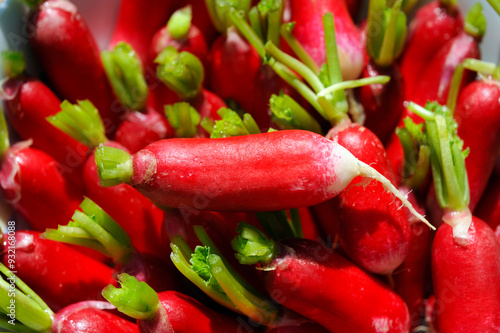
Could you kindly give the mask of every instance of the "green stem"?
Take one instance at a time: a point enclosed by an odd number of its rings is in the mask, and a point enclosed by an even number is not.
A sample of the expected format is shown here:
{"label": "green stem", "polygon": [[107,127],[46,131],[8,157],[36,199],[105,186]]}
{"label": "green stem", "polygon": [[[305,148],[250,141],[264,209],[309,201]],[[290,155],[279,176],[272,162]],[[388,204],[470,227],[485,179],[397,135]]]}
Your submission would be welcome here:
{"label": "green stem", "polygon": [[[263,25],[261,19],[261,17],[259,11],[256,6],[255,6],[250,9],[250,10],[248,14],[248,18],[251,26],[251,28],[253,31],[258,37],[261,42],[264,41],[265,36],[264,38]],[[244,13],[237,13],[234,10],[230,12],[230,15],[235,15],[233,14],[239,15]],[[236,24],[235,23],[232,17],[233,24]],[[237,29],[240,30],[240,28]]]}
{"label": "green stem", "polygon": [[244,19],[250,9],[251,1],[249,0],[205,0],[207,9],[214,25],[220,33],[225,34],[228,28],[232,26],[232,21],[228,14],[233,10],[238,11],[242,13]]}
{"label": "green stem", "polygon": [[485,17],[483,13],[483,9],[481,3],[477,2],[470,8],[465,19],[464,26],[464,31],[471,36],[472,36],[477,40],[481,40],[484,35],[486,31],[487,22]]}
{"label": "green stem", "polygon": [[122,288],[118,288],[112,285],[108,285],[102,292],[103,297],[117,308],[121,312],[133,318],[140,320],[147,320],[153,318],[161,306],[158,295],[148,284],[133,277],[125,273],[121,273],[117,278]]}
{"label": "green stem", "polygon": [[239,136],[252,134],[256,134],[261,133],[257,125],[253,119],[250,114],[245,114],[243,119],[234,111],[230,109],[226,108],[222,108],[217,112],[221,116],[221,120],[216,121],[210,136],[212,138],[219,138]]}
{"label": "green stem", "polygon": [[177,103],[171,105],[165,105],[165,114],[169,123],[175,131],[175,136],[181,138],[191,138],[196,136],[198,132],[198,125],[201,119],[200,115],[190,104],[185,102]]}
{"label": "green stem", "polygon": [[389,18],[385,28],[383,41],[381,47],[378,57],[374,58],[375,63],[384,67],[392,65],[403,49],[404,41],[406,38],[406,15],[401,10],[402,0],[397,0],[394,4],[392,8],[388,9]]}
{"label": "green stem", "polygon": [[191,5],[188,5],[180,9],[179,9],[172,14],[168,22],[166,27],[168,32],[173,39],[177,40],[181,40],[187,38],[191,26],[192,16],[192,12]]}
{"label": "green stem", "polygon": [[488,2],[497,13],[499,16],[500,14],[500,1],[498,0],[488,0]]}
{"label": "green stem", "polygon": [[94,202],[90,199],[86,197],[80,205],[81,210],[76,210],[71,219],[67,227],[59,226],[58,229],[49,229],[41,235],[46,238],[70,244],[83,245],[86,243],[95,243],[89,248],[97,249],[101,247],[106,251],[99,251],[108,255],[118,265],[125,265],[132,259],[133,249],[130,238],[126,232],[116,221]]}
{"label": "green stem", "polygon": [[26,68],[26,62],[23,53],[18,51],[3,51],[1,55],[2,66],[3,72],[5,77],[12,78],[18,77],[23,74]]}
{"label": "green stem", "polygon": [[365,78],[354,80],[345,81],[334,84],[324,89],[317,94],[318,97],[324,97],[331,93],[333,93],[340,90],[351,89],[363,86],[374,84],[384,84],[390,81],[390,76],[382,75],[377,76]]}
{"label": "green stem", "polygon": [[278,96],[273,94],[270,99],[270,106],[272,113],[272,120],[282,129],[299,129],[308,130],[319,134],[323,134],[319,124],[304,108],[288,95],[282,95]]}
{"label": "green stem", "polygon": [[415,6],[418,2],[418,0],[403,0],[402,5],[402,9],[404,13],[408,14]]}
{"label": "green stem", "polygon": [[304,235],[301,222],[299,209],[292,209],[288,211],[290,212],[290,218],[292,229],[293,227],[295,237],[299,238],[303,238],[305,236]]}
{"label": "green stem", "polygon": [[[237,29],[245,38],[252,46],[257,52],[261,58],[261,59],[265,59],[266,53],[265,47],[264,47],[262,31],[258,32],[254,31],[250,25],[245,21],[243,15],[235,10],[231,10],[229,13],[229,17]],[[260,17],[258,12],[255,14]],[[259,20],[259,27],[260,25],[260,18]],[[258,23],[252,23],[256,25]]]}
{"label": "green stem", "polygon": [[285,40],[297,57],[318,76],[320,69],[317,64],[307,51],[303,47],[297,39],[293,36],[292,31],[296,22],[291,22],[282,24],[280,31],[281,31],[281,35]]}
{"label": "green stem", "polygon": [[284,6],[284,0],[261,0],[257,6],[261,15],[266,21],[266,28],[267,32],[266,37],[266,42],[269,41],[273,42],[275,45],[279,46],[281,41],[280,36],[280,27],[282,22]]}
{"label": "green stem", "polygon": [[157,76],[162,81],[171,89],[178,93],[181,98],[186,99],[197,97],[201,90],[204,77],[204,69],[200,60],[194,55],[186,51],[180,52],[180,53],[172,46],[167,46],[158,56],[154,62],[158,64],[157,71]]}
{"label": "green stem", "polygon": [[95,149],[95,159],[99,178],[103,187],[107,187],[117,185],[123,183],[130,183],[133,173],[132,156],[124,151],[116,148],[104,146],[101,146]]}
{"label": "green stem", "polygon": [[10,146],[10,142],[8,130],[8,127],[3,110],[0,105],[0,159],[4,156],[5,152]]}
{"label": "green stem", "polygon": [[276,255],[277,247],[276,242],[269,238],[261,231],[257,228],[249,224],[242,222],[240,222],[237,229],[237,235],[232,242],[232,247],[236,252],[235,256],[241,264],[249,265],[260,264],[265,267],[270,264]]}
{"label": "green stem", "polygon": [[14,326],[24,326],[29,328],[29,330],[37,332],[45,332],[49,330],[52,325],[52,319],[53,313],[43,300],[30,288],[10,270],[0,262],[0,271],[2,274],[2,278],[0,278],[0,310],[2,320],[0,325],[6,324],[6,329],[16,328]]}
{"label": "green stem", "polygon": [[66,100],[61,103],[61,111],[55,115],[47,117],[47,121],[73,138],[78,141],[85,144],[90,148],[94,148],[107,141],[103,123],[97,108],[88,100],[78,101],[77,104],[72,104]]}
{"label": "green stem", "polygon": [[148,87],[143,72],[141,61],[136,53],[130,45],[124,42],[119,42],[112,51],[101,51],[101,57],[106,74],[114,92],[123,105],[130,109],[140,111],[144,109],[148,93]]}

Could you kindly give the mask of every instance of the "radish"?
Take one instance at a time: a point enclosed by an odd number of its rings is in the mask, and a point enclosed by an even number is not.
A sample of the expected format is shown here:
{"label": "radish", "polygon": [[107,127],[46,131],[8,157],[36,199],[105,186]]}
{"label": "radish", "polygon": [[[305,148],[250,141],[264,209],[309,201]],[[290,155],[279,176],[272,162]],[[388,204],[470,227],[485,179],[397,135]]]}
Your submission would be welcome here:
{"label": "radish", "polygon": [[241,1],[237,3],[230,3],[219,0],[206,1],[208,10],[211,18],[214,25],[221,34],[211,45],[207,59],[207,79],[208,87],[217,95],[225,100],[232,99],[244,110],[248,111],[252,110],[253,100],[252,95],[255,89],[255,81],[260,62],[259,56],[255,50],[240,36],[232,24],[228,16],[228,12],[233,8],[237,11],[241,11],[246,14],[250,7],[250,0]]}
{"label": "radish", "polygon": [[141,0],[123,0],[121,3],[116,24],[114,28],[109,46],[110,49],[115,47],[120,42],[125,42],[131,45],[135,49],[144,65],[148,64],[148,50],[151,40],[156,32],[166,23],[176,6],[176,1],[155,0],[148,3],[147,7]]}
{"label": "radish", "polygon": [[123,42],[119,42],[112,51],[102,51],[101,56],[107,76],[114,91],[123,106],[127,108],[124,118],[116,130],[115,141],[128,148],[130,151],[135,152],[149,144],[172,134],[172,131],[168,124],[167,120],[162,116],[163,110],[158,110],[146,106],[148,95],[148,87],[143,72],[143,68],[139,58],[130,45]]}
{"label": "radish", "polygon": [[463,20],[456,1],[444,1],[434,0],[417,10],[414,17],[410,23],[407,42],[401,60],[401,72],[404,78],[407,94],[411,94],[421,78],[422,73],[426,68],[434,57],[445,44],[457,35],[463,30]]}
{"label": "radish", "polygon": [[498,173],[493,173],[485,190],[479,202],[474,211],[474,215],[478,217],[489,224],[494,230],[500,225],[500,177]]}
{"label": "radish", "polygon": [[[83,176],[85,187],[85,195],[94,201],[118,222],[132,238],[133,243],[139,252],[151,253],[160,256],[164,255],[165,245],[161,244],[161,228],[163,217],[163,212],[146,198],[130,186],[124,185],[114,188],[104,189],[100,184],[94,160],[94,153],[85,161]],[[63,102],[62,111],[49,119],[52,123],[76,139],[86,144],[92,149],[102,144],[117,146],[124,149],[121,145],[107,139],[104,133],[103,124],[95,107],[88,101],[82,101],[77,105],[72,105],[67,102]]]}
{"label": "radish", "polygon": [[81,178],[83,163],[88,153],[88,148],[59,130],[54,128],[45,118],[60,111],[60,100],[44,83],[35,78],[24,74],[26,64],[22,53],[5,51],[2,55],[2,63],[5,74],[9,79],[2,84],[5,113],[9,122],[21,139],[26,140],[32,139],[34,148],[43,150],[59,162],[60,166],[60,172],[71,179],[75,185],[83,186]]}
{"label": "radish", "polygon": [[317,322],[332,332],[407,332],[409,328],[409,314],[405,303],[390,289],[332,250],[314,241],[302,239],[291,239],[276,243],[268,239],[263,233],[248,225],[241,224],[238,231],[240,235],[232,242],[241,263],[248,264],[260,263],[263,269],[262,273],[266,288],[276,301],[284,306]]}
{"label": "radish", "polygon": [[[63,244],[40,238],[38,232],[17,230],[14,236],[3,237],[7,240],[4,245],[2,260],[4,264],[17,272],[18,276],[31,286],[54,310],[58,310],[73,303],[86,300],[94,300],[101,299],[100,290],[108,284],[113,282],[112,270],[106,265]],[[14,261],[10,255],[15,255]]]}
{"label": "radish", "polygon": [[[123,182],[131,184],[141,192],[155,202],[168,207],[188,207],[199,208],[200,203],[205,210],[242,211],[259,211],[287,209],[312,205],[333,197],[342,191],[355,176],[364,176],[378,180],[397,197],[401,197],[390,182],[371,167],[356,159],[353,155],[340,145],[311,132],[296,130],[290,130],[218,139],[168,139],[159,141],[132,155],[121,150],[102,146],[97,149],[96,161],[103,186],[113,186]],[[277,178],[285,169],[287,177]],[[406,205],[408,200],[400,198]],[[245,150],[246,154],[241,154],[241,149]],[[189,165],[193,160],[198,163]],[[216,179],[217,186],[213,187]]]}
{"label": "radish", "polygon": [[56,229],[48,229],[42,234],[44,238],[69,244],[78,245],[95,250],[112,259],[115,265],[115,274],[126,272],[136,277],[141,281],[146,281],[158,291],[181,288],[180,279],[170,261],[166,263],[159,258],[148,254],[140,254],[134,247],[129,236],[123,228],[89,198],[85,198],[80,205],[81,211],[76,210],[67,226],[60,226]]}
{"label": "radish", "polygon": [[144,333],[191,332],[209,333],[214,332],[239,332],[242,326],[237,319],[228,316],[217,312],[209,308],[190,297],[174,291],[168,291],[157,293],[144,282],[140,282],[126,274],[121,274],[117,277],[122,288],[116,288],[111,285],[103,290],[103,296],[111,303],[117,306],[118,310],[136,319],[140,332]]}
{"label": "radish", "polygon": [[156,32],[151,41],[149,49],[149,64],[154,65],[154,59],[169,45],[174,46],[179,52],[186,51],[191,53],[201,60],[203,62],[206,58],[208,51],[208,47],[201,30],[197,26],[192,23],[192,17],[193,13],[192,6],[189,5],[174,12],[165,26]]}
{"label": "radish", "polygon": [[[406,16],[401,11],[401,1],[396,1],[391,8],[387,6],[383,0],[371,0],[366,29],[366,49],[370,59],[363,69],[362,77],[372,77],[380,75],[390,76],[391,80],[387,84],[367,85],[356,89],[356,95],[364,110],[365,118],[364,126],[369,129],[385,144],[393,133],[404,111],[403,103],[405,99],[405,84],[396,60],[403,49],[406,32]],[[380,19],[383,23],[381,27]]]}
{"label": "radish", "polygon": [[[425,127],[433,153],[431,157],[434,183],[439,204],[444,209],[443,224],[439,227],[433,243],[432,252],[432,263],[433,285],[437,301],[442,307],[437,319],[440,332],[465,332],[475,330],[483,332],[493,332],[500,330],[500,285],[498,281],[500,277],[500,246],[492,229],[479,219],[473,216],[468,208],[469,192],[465,162],[467,151],[463,151],[463,143],[457,134],[455,122],[446,108],[433,107],[433,113],[414,104],[410,108],[426,120]],[[479,305],[483,309],[479,312],[472,310]]]}
{"label": "radish", "polygon": [[0,283],[0,292],[2,313],[0,327],[9,331],[24,332],[78,333],[109,333],[113,332],[134,333],[139,333],[136,325],[107,311],[115,308],[110,303],[99,301],[84,301],[67,306],[55,313],[48,306],[30,287],[2,264],[0,264],[0,270],[3,274]]}
{"label": "radish", "polygon": [[339,57],[341,66],[342,78],[346,80],[352,80],[358,78],[362,72],[363,64],[363,45],[360,31],[357,28],[347,10],[345,1],[329,0],[323,1],[295,0],[291,2],[291,21],[295,22],[293,33],[298,40],[319,66],[323,65],[327,60],[325,49],[322,47],[325,43],[322,19],[323,15],[329,12],[335,16],[335,26],[338,42]]}
{"label": "radish", "polygon": [[74,102],[78,100],[89,99],[96,105],[104,122],[107,134],[113,133],[123,112],[122,107],[118,104],[108,81],[99,54],[99,50],[91,33],[75,5],[65,0],[49,0],[41,4],[32,15],[31,23],[33,30],[30,36],[30,43],[43,66],[56,92],[63,98]]}
{"label": "radish", "polygon": [[[482,11],[482,7],[480,3],[476,3],[470,10],[466,18],[466,29],[457,35],[442,47],[429,63],[427,63],[425,71],[420,72],[418,80],[412,93],[407,94],[407,99],[423,106],[429,101],[436,101],[441,104],[445,104],[448,98],[448,94],[452,81],[454,70],[467,58],[480,58],[479,42],[484,34],[486,26],[486,21]],[[464,85],[472,81],[475,77],[469,73],[460,81]],[[407,112],[403,116],[415,117],[415,113]]]}
{"label": "radish", "polygon": [[8,129],[3,113],[0,108],[0,131],[1,139],[0,154],[1,158],[0,173],[0,188],[4,199],[18,212],[22,215],[34,230],[43,230],[48,227],[54,227],[61,223],[69,218],[81,199],[82,193],[62,172],[56,160],[41,150],[30,148],[32,140],[22,141],[10,146]]}

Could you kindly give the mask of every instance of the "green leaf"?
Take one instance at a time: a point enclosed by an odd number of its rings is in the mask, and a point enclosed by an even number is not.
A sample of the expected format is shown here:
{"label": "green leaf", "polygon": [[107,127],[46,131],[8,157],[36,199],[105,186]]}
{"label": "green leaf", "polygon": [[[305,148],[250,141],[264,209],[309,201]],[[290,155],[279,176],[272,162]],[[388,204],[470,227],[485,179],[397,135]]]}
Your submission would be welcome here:
{"label": "green leaf", "polygon": [[201,246],[197,246],[190,260],[192,267],[193,271],[195,272],[206,282],[207,286],[214,288],[221,293],[225,293],[224,292],[213,275],[211,271],[210,265],[208,261],[209,257],[211,254],[209,247]]}

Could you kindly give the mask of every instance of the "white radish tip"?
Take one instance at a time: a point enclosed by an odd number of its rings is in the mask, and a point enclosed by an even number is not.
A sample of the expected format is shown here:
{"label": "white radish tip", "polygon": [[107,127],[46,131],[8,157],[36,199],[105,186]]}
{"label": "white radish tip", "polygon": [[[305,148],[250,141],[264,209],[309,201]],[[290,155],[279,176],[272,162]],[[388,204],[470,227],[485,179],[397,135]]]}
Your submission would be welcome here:
{"label": "white radish tip", "polygon": [[468,239],[469,235],[468,233],[472,220],[472,215],[469,209],[467,208],[460,211],[446,211],[443,216],[443,221],[452,227],[453,231],[453,237],[455,242],[460,245],[465,247],[468,243]]}

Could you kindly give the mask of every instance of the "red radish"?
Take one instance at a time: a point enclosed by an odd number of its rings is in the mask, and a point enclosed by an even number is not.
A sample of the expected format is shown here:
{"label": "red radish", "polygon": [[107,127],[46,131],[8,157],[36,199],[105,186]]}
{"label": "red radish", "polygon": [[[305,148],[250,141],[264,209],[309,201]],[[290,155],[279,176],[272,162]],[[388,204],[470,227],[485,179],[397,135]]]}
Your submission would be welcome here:
{"label": "red radish", "polygon": [[186,51],[191,53],[201,60],[203,62],[206,58],[208,51],[208,47],[201,30],[196,25],[192,24],[192,6],[187,6],[176,11],[169,20],[166,26],[157,31],[151,40],[149,52],[149,64],[154,66],[154,60],[166,47],[170,45],[176,48],[178,52]]}
{"label": "red radish", "polygon": [[239,35],[235,28],[230,26],[231,22],[227,16],[229,11],[234,7],[234,10],[239,11],[248,12],[250,5],[250,1],[241,1],[240,3],[231,5],[219,0],[209,0],[207,3],[207,8],[211,16],[212,21],[219,32],[223,34],[214,41],[211,45],[207,59],[207,69],[208,87],[216,94],[225,100],[231,99],[235,101],[240,107],[248,112],[252,109],[254,86],[255,80],[260,63],[259,55],[251,45]]}
{"label": "red radish", "polygon": [[[465,164],[466,153],[463,152],[463,143],[456,131],[457,126],[448,109],[435,106],[431,112],[411,103],[410,108],[425,119],[425,129],[432,149],[435,153],[431,155],[433,178],[439,205],[444,210],[443,223],[439,228],[434,239],[432,250],[432,270],[434,290],[438,304],[442,307],[437,316],[440,332],[466,332],[476,330],[483,332],[492,332],[500,330],[500,318],[498,314],[500,310],[500,246],[492,229],[485,223],[472,215],[468,206],[470,197]],[[479,307],[482,311],[473,311]]]}
{"label": "red radish", "polygon": [[410,319],[406,305],[401,298],[387,287],[332,250],[314,241],[303,239],[290,239],[279,243],[275,243],[266,238],[262,233],[250,226],[242,224],[239,228],[240,234],[233,244],[240,262],[248,264],[260,263],[264,269],[262,273],[266,288],[277,302],[290,309],[303,315],[325,327],[332,332],[405,332],[409,330]]}
{"label": "red radish", "polygon": [[435,295],[431,294],[426,301],[425,306],[425,322],[426,324],[429,328],[431,333],[438,332],[439,332],[438,327],[436,315],[439,310],[439,304],[437,303]]}
{"label": "red radish", "polygon": [[425,71],[432,59],[447,42],[458,34],[463,30],[463,20],[461,16],[460,11],[455,1],[444,1],[434,0],[417,10],[415,16],[410,23],[408,38],[401,61],[401,72],[404,78],[406,89],[408,94],[412,93],[414,88],[421,79],[422,72]]}
{"label": "red radish", "polygon": [[[91,154],[85,163],[83,175],[85,187],[85,195],[94,201],[118,222],[132,238],[132,242],[139,252],[144,252],[164,256],[166,244],[161,244],[161,228],[163,217],[163,212],[151,202],[130,186],[124,185],[114,188],[103,188],[100,184],[94,160],[94,154]],[[51,122],[73,137],[85,143],[91,148],[104,144],[126,149],[115,142],[109,140],[104,136],[103,124],[95,108],[89,101],[82,101],[77,105],[66,104],[61,112],[52,117]],[[77,119],[86,119],[81,122]]]}
{"label": "red radish", "polygon": [[123,106],[127,108],[124,118],[116,130],[115,141],[123,145],[133,152],[137,151],[151,143],[164,138],[172,134],[171,128],[163,115],[163,110],[158,110],[146,106],[148,95],[148,87],[141,62],[137,55],[130,45],[120,41],[112,51],[103,51],[101,55],[104,67],[112,88]]}
{"label": "red radish", "polygon": [[[353,261],[369,271],[380,274],[390,274],[403,262],[407,255],[410,238],[410,226],[404,210],[400,209],[400,205],[388,191],[387,193],[382,185],[373,181],[368,183],[363,178],[354,178],[348,186],[334,201],[339,220],[338,233],[342,247]],[[352,124],[344,126],[337,126],[332,129],[327,136],[335,142],[349,150],[352,154],[363,162],[371,165],[395,185],[395,178],[382,144],[371,131],[357,124]]]}
{"label": "red radish", "polygon": [[[312,205],[330,199],[345,189],[352,179],[358,175],[370,177],[380,181],[395,195],[400,197],[391,182],[367,165],[357,159],[348,151],[340,145],[311,132],[296,130],[290,130],[218,139],[165,139],[152,144],[132,156],[126,152],[108,147],[98,147],[96,155],[96,163],[99,169],[99,175],[104,186],[112,186],[124,182],[129,183],[156,203],[169,207],[189,207],[198,208],[199,202],[204,202],[203,210],[242,211],[266,211],[287,209]],[[247,153],[241,154],[242,149]],[[240,174],[246,175],[243,179]]]}
{"label": "red radish", "polygon": [[209,308],[190,297],[174,291],[168,291],[157,293],[144,282],[139,282],[134,278],[125,274],[120,274],[117,279],[121,285],[120,289],[111,285],[103,290],[103,295],[108,301],[117,306],[118,310],[136,319],[141,333],[190,332],[210,333],[215,332],[239,332],[242,324],[236,319],[219,313]]}
{"label": "red radish", "polygon": [[119,10],[116,24],[113,31],[110,43],[110,48],[114,48],[117,43],[122,42],[127,42],[136,50],[144,66],[148,63],[148,50],[150,42],[154,35],[168,20],[177,5],[175,1],[156,0],[150,1],[146,6],[141,0],[123,0]]}
{"label": "red radish", "polygon": [[345,1],[331,0],[321,1],[299,0],[291,1],[291,21],[295,22],[293,33],[297,39],[316,62],[320,66],[324,64],[327,59],[324,47],[324,34],[322,21],[322,17],[325,13],[332,12],[335,18],[335,27],[338,43],[339,56],[342,74],[342,78],[346,80],[353,80],[360,76],[363,66],[363,46],[360,32],[354,23],[346,7]]}
{"label": "red radish", "polygon": [[[16,231],[14,240],[4,236],[7,240],[4,246],[2,261],[5,265],[16,271],[18,276],[33,288],[55,311],[73,303],[90,299],[101,299],[100,290],[105,286],[113,281],[112,269],[104,264],[89,257],[63,244],[39,238],[39,233],[34,231]],[[10,261],[12,253],[15,257],[14,262]]]}
{"label": "red radish", "polygon": [[56,229],[48,229],[42,234],[44,238],[75,245],[80,245],[100,252],[104,255],[110,257],[115,265],[115,275],[124,272],[131,274],[141,281],[145,281],[157,290],[161,291],[181,288],[180,277],[173,265],[147,253],[141,254],[136,250],[129,236],[122,227],[89,198],[85,198],[80,205],[80,211],[76,210],[67,226],[60,226]]}
{"label": "red radish", "polygon": [[78,100],[89,99],[96,105],[105,124],[106,132],[111,133],[115,131],[120,117],[123,112],[122,108],[117,101],[109,84],[100,57],[98,47],[91,33],[75,5],[68,1],[62,0],[50,0],[41,4],[32,15],[32,25],[34,30],[30,35],[30,42],[45,70],[56,92],[63,98],[74,102]]}
{"label": "red radish", "polygon": [[[406,32],[406,16],[401,10],[401,2],[396,2],[392,7],[388,7],[384,1],[372,0],[370,4],[369,14],[366,28],[367,32],[366,49],[370,59],[363,69],[362,77],[366,78],[381,75],[391,76],[391,80],[386,84],[379,84],[362,86],[356,90],[356,95],[363,108],[365,116],[364,126],[369,129],[385,144],[393,133],[404,111],[403,103],[405,99],[405,83],[398,66],[395,61],[403,49]],[[380,17],[388,16],[383,25],[379,22]],[[372,32],[379,31],[379,33]]]}
{"label": "red radish", "polygon": [[61,173],[71,178],[74,184],[81,185],[81,174],[84,161],[88,153],[88,148],[51,125],[45,118],[55,114],[60,111],[60,100],[44,83],[35,78],[24,75],[22,69],[16,73],[14,69],[18,66],[25,69],[25,62],[22,53],[16,52],[3,52],[2,57],[3,68],[9,79],[3,83],[4,102],[5,112],[9,122],[21,139],[25,140],[33,139],[33,148],[40,149],[52,156],[60,165]]}
{"label": "red radish", "polygon": [[474,211],[474,215],[486,222],[495,230],[500,224],[500,177],[498,173],[494,173],[490,178],[489,182],[479,202]]}
{"label": "red radish", "polygon": [[[411,94],[407,94],[407,100],[412,101],[422,106],[429,101],[434,101],[444,105],[447,101],[450,88],[455,70],[466,58],[480,58],[479,42],[484,34],[486,22],[482,10],[482,4],[478,3],[469,10],[466,20],[467,24],[465,30],[457,35],[445,44],[426,66],[425,71],[421,71],[418,76],[417,83]],[[474,79],[474,75],[468,72],[461,81],[462,87]],[[413,117],[414,121],[422,122],[414,113],[408,112],[402,117],[408,116]]]}
{"label": "red radish", "polygon": [[0,263],[0,270],[3,274],[0,280],[0,294],[3,301],[1,306],[2,310],[0,327],[9,331],[64,333],[109,333],[113,332],[134,333],[139,333],[136,325],[107,311],[115,308],[107,302],[99,301],[83,301],[69,305],[55,313],[48,306],[29,286],[4,265]]}
{"label": "red radish", "polygon": [[217,31],[212,22],[206,4],[205,0],[182,0],[183,6],[188,5],[192,7],[192,20],[194,25],[202,32],[208,46],[215,39],[217,35]]}
{"label": "red radish", "polygon": [[69,218],[81,199],[82,193],[61,171],[59,164],[49,155],[38,149],[30,148],[31,140],[18,142],[10,147],[9,136],[3,111],[0,116],[0,138],[1,142],[0,149],[1,162],[0,169],[0,188],[4,199],[10,204],[23,216],[33,229],[42,231],[46,228],[56,226]]}

